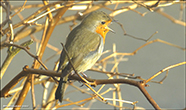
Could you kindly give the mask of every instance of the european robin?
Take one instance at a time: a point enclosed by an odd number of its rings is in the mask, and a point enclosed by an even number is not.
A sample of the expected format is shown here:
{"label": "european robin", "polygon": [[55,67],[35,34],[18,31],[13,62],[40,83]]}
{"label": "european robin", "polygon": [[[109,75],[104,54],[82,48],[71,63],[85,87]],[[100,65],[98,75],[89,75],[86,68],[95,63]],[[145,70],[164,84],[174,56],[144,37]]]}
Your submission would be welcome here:
{"label": "european robin", "polygon": [[[65,47],[75,69],[78,73],[83,72],[91,68],[96,62],[100,57],[102,54],[105,42],[105,40],[106,34],[110,31],[114,31],[107,26],[112,22],[112,20],[107,14],[102,11],[94,11],[84,18],[82,22],[76,27],[71,31],[67,38],[65,45]],[[57,72],[62,69],[62,72],[59,83],[58,87],[55,94],[55,99],[59,99],[60,102],[62,102],[64,93],[65,86],[68,79],[69,74],[73,71],[71,64],[69,62],[67,55],[65,51],[61,51],[60,61]]]}

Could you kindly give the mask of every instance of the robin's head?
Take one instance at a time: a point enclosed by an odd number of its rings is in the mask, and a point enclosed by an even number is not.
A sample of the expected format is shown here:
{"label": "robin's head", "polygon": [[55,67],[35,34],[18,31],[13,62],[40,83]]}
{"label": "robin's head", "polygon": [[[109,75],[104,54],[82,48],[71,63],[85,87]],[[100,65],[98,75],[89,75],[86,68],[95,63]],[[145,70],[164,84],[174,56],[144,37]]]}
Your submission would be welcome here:
{"label": "robin's head", "polygon": [[105,13],[106,12],[100,11],[96,11],[92,12],[85,17],[82,22],[83,23],[89,23],[87,24],[92,23],[90,24],[95,25],[95,23],[99,21],[99,22],[103,22],[102,21],[104,22],[107,21],[111,21],[113,20],[109,17],[110,16]]}
{"label": "robin's head", "polygon": [[112,18],[108,15],[102,11],[95,11],[89,14],[89,15],[84,18],[81,24],[81,25],[85,26],[87,29],[91,29],[90,30],[99,34],[105,39],[105,37],[108,31],[112,31],[112,32],[114,31],[107,26],[112,22]]}

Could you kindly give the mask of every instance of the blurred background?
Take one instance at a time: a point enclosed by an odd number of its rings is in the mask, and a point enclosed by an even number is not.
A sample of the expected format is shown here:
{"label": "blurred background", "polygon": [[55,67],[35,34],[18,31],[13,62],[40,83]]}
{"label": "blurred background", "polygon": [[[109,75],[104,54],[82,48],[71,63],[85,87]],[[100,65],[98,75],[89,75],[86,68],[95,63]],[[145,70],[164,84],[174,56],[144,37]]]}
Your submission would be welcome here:
{"label": "blurred background", "polygon": [[[167,18],[163,16],[156,12],[151,12],[144,7],[140,7],[135,9],[137,11],[141,13],[148,13],[143,16],[135,12],[130,10],[115,16],[113,18],[122,24],[127,34],[129,34],[142,39],[147,39],[157,31],[159,32],[153,36],[150,40],[160,39],[162,40],[179,46],[185,48],[185,27],[181,25],[174,23]],[[137,76],[141,76],[142,78],[147,79],[153,75],[157,72],[171,65],[185,61],[185,51],[175,47],[158,42],[156,42],[146,46],[138,51],[134,56],[125,56],[125,61],[120,62],[118,66],[118,71],[122,73],[133,73]],[[150,87],[146,88],[149,93],[161,108],[168,109],[183,109],[185,106],[185,65],[183,65],[169,70],[168,77],[164,80],[163,84],[153,83],[149,82]],[[122,53],[130,53],[134,51],[141,46],[147,42],[140,40],[125,36],[121,27],[117,23],[113,22],[109,27],[113,29],[116,33],[115,34],[110,32],[108,33],[106,38],[104,50],[112,50],[108,53],[103,55],[101,59],[111,54],[113,50],[113,44],[117,45],[116,46],[116,51]],[[15,57],[12,61],[1,80],[1,89],[19,73],[25,65],[31,66],[34,60],[25,51],[21,50]],[[138,101],[137,106],[142,107],[146,109],[150,109],[154,108],[151,105],[138,88],[125,84],[121,84],[121,92],[123,100],[132,101]],[[66,36],[71,32],[70,27],[74,23],[71,21],[61,25],[57,25],[54,30],[48,43],[53,46],[61,50],[62,48],[60,42],[65,43]],[[185,8],[181,11],[181,4],[173,4],[169,6],[161,7],[164,10],[162,11],[168,14],[174,18],[179,20],[180,16],[180,13],[182,13],[183,20],[185,20]],[[94,99],[91,106],[90,103],[85,103],[84,109],[90,105],[92,109],[115,109],[111,106]],[[75,101],[90,97],[90,96],[77,91],[65,95],[64,99],[68,98]],[[42,95],[43,87],[40,85],[35,85],[36,105],[40,104],[42,100]],[[90,78],[98,79],[107,79],[108,77],[104,74],[99,73],[90,71],[85,72]],[[53,70],[55,63],[60,56],[59,54],[53,57],[45,63],[49,70]],[[57,52],[47,47],[44,53],[42,60],[43,62],[53,55],[57,53]],[[40,7],[26,9],[19,13],[26,18],[31,14],[38,10]],[[29,105],[29,108],[32,108],[31,92],[30,91],[27,95],[23,105]],[[7,55],[7,48],[3,48],[5,49],[1,49],[1,66]],[[63,18],[67,16],[77,14],[75,13],[80,12],[83,10],[68,10],[63,16]],[[10,3],[13,7],[22,6],[25,1],[10,1]],[[37,47],[38,43],[34,42],[30,47],[30,52],[36,55]],[[34,37],[41,40],[43,30],[33,34]],[[11,98],[1,98],[2,105],[5,105],[9,102]],[[21,21],[17,15],[12,18],[13,24],[15,24]],[[29,36],[14,43],[19,44],[26,41],[32,38]],[[30,2],[32,1],[27,1],[26,5],[33,4],[42,4],[42,1],[38,1]],[[77,109],[81,107],[75,105],[71,105],[63,108],[70,109]],[[108,98],[112,98],[112,92],[108,92],[107,94],[103,95],[103,97]],[[126,7],[131,5],[131,3],[126,3],[124,4],[119,4],[118,9],[124,6]],[[160,80],[164,77],[166,72],[165,72],[153,80]],[[71,86],[68,86],[66,93],[67,93],[76,89]],[[110,71],[114,64],[109,64],[106,69],[106,71]],[[103,91],[114,87],[113,85],[106,85]],[[101,8],[101,10],[109,14],[112,12],[105,8]],[[45,22],[45,17],[37,21],[38,24]],[[113,9],[117,4],[113,4],[106,7]],[[83,84],[76,81],[74,84],[79,87]],[[123,107],[132,107],[132,105],[123,103]],[[48,87],[49,93],[54,83],[53,83]],[[1,18],[6,19],[5,12]],[[93,89],[97,90],[101,87],[100,85]],[[75,22],[78,24],[82,21],[76,20]],[[16,28],[14,32],[18,31],[21,28]],[[63,105],[70,102],[63,101]],[[82,89],[86,89],[87,87],[83,85]],[[4,36],[1,41],[5,39]],[[100,2],[96,1],[95,4]],[[32,24],[29,28],[33,27]],[[16,13],[13,10],[12,13]],[[110,61],[114,61],[111,58]],[[88,92],[92,93],[91,91]]]}

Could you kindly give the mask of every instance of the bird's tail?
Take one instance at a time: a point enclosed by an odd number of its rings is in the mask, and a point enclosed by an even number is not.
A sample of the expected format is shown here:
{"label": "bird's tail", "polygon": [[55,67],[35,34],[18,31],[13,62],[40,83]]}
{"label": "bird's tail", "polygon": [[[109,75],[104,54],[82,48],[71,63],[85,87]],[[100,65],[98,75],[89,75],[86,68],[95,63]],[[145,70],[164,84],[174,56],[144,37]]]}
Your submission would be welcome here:
{"label": "bird's tail", "polygon": [[68,75],[66,75],[63,79],[61,76],[60,81],[58,87],[55,93],[55,97],[56,101],[58,98],[60,102],[62,102],[64,95],[66,84],[68,79]]}

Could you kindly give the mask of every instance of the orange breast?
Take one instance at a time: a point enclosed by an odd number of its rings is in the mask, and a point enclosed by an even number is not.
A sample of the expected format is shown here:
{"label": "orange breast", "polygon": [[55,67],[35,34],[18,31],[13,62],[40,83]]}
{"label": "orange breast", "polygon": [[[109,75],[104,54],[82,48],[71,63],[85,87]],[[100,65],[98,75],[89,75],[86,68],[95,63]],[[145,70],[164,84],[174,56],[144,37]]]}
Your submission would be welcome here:
{"label": "orange breast", "polygon": [[109,31],[109,29],[107,25],[112,21],[108,21],[104,24],[105,25],[101,24],[96,28],[96,32],[102,36],[103,37],[103,41],[105,44],[105,39],[106,35]]}

